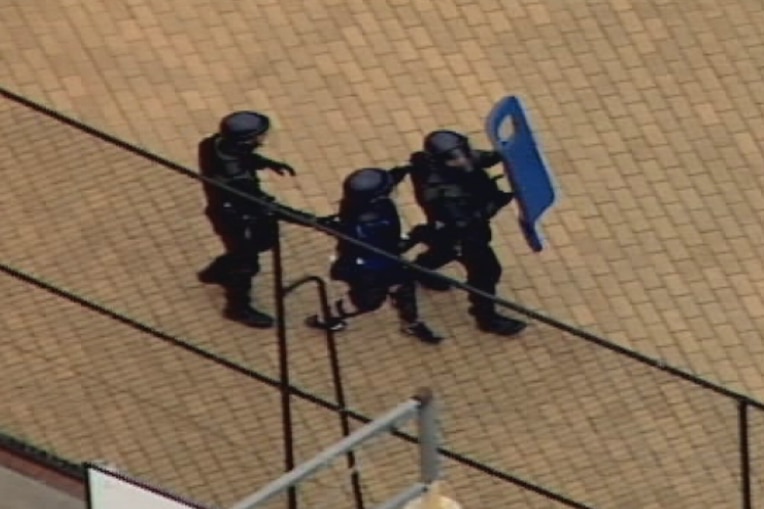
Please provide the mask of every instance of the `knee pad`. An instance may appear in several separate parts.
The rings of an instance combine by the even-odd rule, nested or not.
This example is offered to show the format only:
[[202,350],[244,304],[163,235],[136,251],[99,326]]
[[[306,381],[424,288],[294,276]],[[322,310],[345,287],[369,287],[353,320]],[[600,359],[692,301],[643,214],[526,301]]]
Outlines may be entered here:
[[243,275],[246,274],[252,277],[258,274],[260,270],[259,260],[257,255],[253,255],[249,253],[231,253],[229,262],[232,272]]
[[386,289],[371,288],[367,287],[360,288],[354,288],[349,292],[349,296],[352,303],[359,311],[366,312],[370,312],[379,309],[384,303],[387,297]]
[[489,264],[484,264],[476,267],[474,271],[467,271],[471,273],[468,277],[468,283],[477,287],[492,287],[496,285],[500,279],[502,272],[501,266],[497,263],[491,263]]

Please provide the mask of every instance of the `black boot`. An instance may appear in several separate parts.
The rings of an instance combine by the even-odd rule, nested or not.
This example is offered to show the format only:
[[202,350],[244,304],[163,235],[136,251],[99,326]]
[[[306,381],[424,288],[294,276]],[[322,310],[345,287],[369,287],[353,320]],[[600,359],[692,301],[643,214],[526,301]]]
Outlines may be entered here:
[[316,314],[306,317],[305,324],[308,326],[315,329],[324,330],[330,330],[334,332],[338,332],[343,330],[347,327],[347,323],[342,318],[334,316],[329,317],[328,319],[324,321]]
[[248,305],[229,305],[225,309],[224,316],[229,319],[243,324],[250,327],[264,329],[270,328],[274,326],[275,321],[273,317]]
[[212,284],[225,285],[229,274],[227,255],[221,255],[215,259],[203,270],[197,273],[197,277],[200,282],[206,284]]
[[507,317],[499,314],[494,311],[480,312],[471,309],[470,312],[475,318],[478,328],[482,331],[508,337],[517,335],[527,327],[527,323]]
[[415,337],[421,341],[428,344],[438,344],[443,341],[443,337],[434,332],[423,322],[417,321],[418,322],[406,323],[401,327],[401,330],[404,334]]
[[253,274],[242,272],[234,272],[229,270],[226,276],[226,280],[223,285],[225,290],[226,306],[224,312],[224,316],[229,319],[254,328],[266,329],[274,326],[275,322],[273,317],[251,306],[251,300],[250,295],[252,284],[252,278]]

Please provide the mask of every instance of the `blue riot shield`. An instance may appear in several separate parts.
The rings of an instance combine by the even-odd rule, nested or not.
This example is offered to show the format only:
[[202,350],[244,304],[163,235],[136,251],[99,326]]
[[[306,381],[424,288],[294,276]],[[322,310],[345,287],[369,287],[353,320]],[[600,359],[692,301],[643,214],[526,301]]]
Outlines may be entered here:
[[499,101],[490,112],[486,120],[486,132],[495,149],[502,157],[505,172],[515,195],[520,211],[519,223],[529,245],[533,251],[538,252],[543,249],[543,238],[539,224],[541,217],[555,204],[557,196],[556,187],[553,175],[538,146],[520,99],[514,96],[508,96]]

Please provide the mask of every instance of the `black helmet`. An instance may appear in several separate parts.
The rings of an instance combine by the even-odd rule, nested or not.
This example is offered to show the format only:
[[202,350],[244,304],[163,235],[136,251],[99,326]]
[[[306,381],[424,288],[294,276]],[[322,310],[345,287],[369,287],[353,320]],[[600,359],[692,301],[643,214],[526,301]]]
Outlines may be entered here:
[[467,154],[470,150],[470,145],[467,137],[454,131],[444,130],[440,130],[429,133],[425,138],[424,143],[424,151],[434,157],[441,159],[447,159],[447,157],[456,151],[461,151]]
[[436,161],[450,167],[459,168],[465,171],[470,172],[474,170],[474,162],[471,148],[467,137],[454,131],[443,130],[439,130],[430,133],[425,137],[424,144],[424,151]]
[[219,131],[222,137],[227,141],[235,143],[242,143],[246,144],[252,142],[254,138],[267,132],[270,127],[270,120],[266,115],[252,111],[237,111],[226,116],[221,120]]
[[388,172],[383,169],[375,168],[365,168],[354,171],[346,177],[343,183],[343,192],[345,198],[353,201],[371,201],[377,198],[388,195],[392,189],[393,185],[393,181]]

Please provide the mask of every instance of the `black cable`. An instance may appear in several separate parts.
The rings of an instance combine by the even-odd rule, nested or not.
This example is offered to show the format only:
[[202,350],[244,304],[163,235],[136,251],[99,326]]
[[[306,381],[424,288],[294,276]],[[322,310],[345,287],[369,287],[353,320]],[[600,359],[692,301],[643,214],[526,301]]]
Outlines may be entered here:
[[174,162],[110,135],[40,104],[0,87],[0,94],[6,98],[101,140],[191,178],[201,181],[265,208],[277,215],[288,220],[323,232],[331,236],[348,242],[434,278],[444,281],[469,293],[489,299],[499,305],[552,327],[627,357],[738,401],[744,401],[757,408],[764,409],[764,404],[750,397],[669,365],[662,361],[629,349],[596,335],[483,291],[434,271],[426,269],[403,258],[394,255],[322,225],[310,214],[261,198],[247,194],[220,183]]

